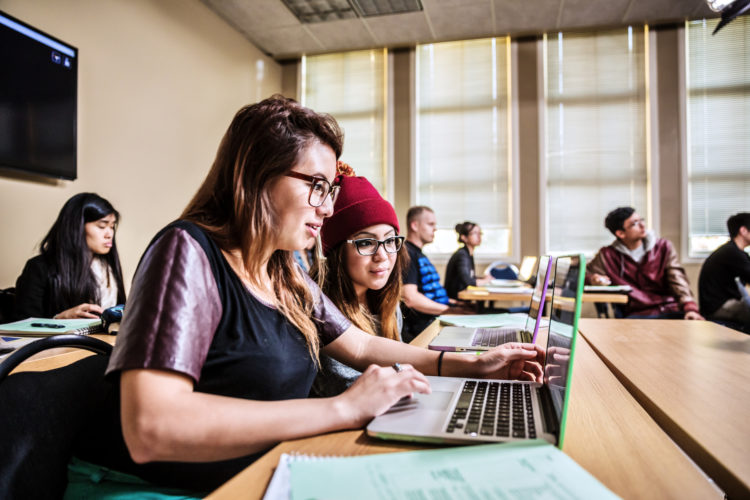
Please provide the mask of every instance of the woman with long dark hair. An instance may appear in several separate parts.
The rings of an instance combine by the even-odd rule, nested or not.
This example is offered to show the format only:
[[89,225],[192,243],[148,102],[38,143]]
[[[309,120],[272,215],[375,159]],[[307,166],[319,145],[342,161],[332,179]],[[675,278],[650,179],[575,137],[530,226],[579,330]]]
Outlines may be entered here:
[[70,198],[63,206],[56,220],[40,245],[40,254],[27,262],[16,284],[16,317],[20,319],[28,317],[63,318],[97,318],[106,308],[125,303],[125,293],[115,236],[119,214],[107,200],[94,193],[79,193]]
[[[238,111],[222,140],[211,170],[180,218],[158,233],[147,248],[135,274],[129,301],[106,374],[120,389],[113,395],[112,414],[97,420],[104,429],[96,435],[92,449],[79,448],[79,458],[162,485],[205,492],[215,488],[280,441],[362,426],[406,395],[431,390],[423,373],[508,378],[541,379],[542,350],[532,345],[510,344],[477,357],[448,353],[441,357],[436,353],[365,333],[348,320],[294,261],[293,250],[305,248],[331,214],[339,187],[334,180],[343,137],[335,121],[278,95]],[[364,372],[344,393],[332,398],[307,398],[317,371],[320,352]]]
[[[310,273],[330,300],[353,324],[368,334],[399,341],[403,321],[400,309],[402,274],[409,256],[402,248],[404,237],[399,235],[399,223],[394,209],[364,177],[355,177],[348,165],[339,162],[338,177],[341,192],[334,207],[334,213],[324,225],[321,232],[324,259],[316,260]],[[313,385],[313,394],[320,397],[332,396],[341,393],[362,373],[322,354],[320,371]]]

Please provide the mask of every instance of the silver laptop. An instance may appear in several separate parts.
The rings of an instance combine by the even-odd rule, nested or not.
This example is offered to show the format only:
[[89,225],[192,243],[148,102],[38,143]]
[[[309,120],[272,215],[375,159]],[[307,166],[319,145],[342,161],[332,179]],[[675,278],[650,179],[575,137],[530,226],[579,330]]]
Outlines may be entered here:
[[[541,256],[539,262],[535,287],[532,294],[528,314],[525,320],[525,327],[520,329],[516,326],[485,328],[472,328],[453,326],[443,327],[439,333],[429,344],[428,348],[433,350],[454,351],[483,351],[507,342],[535,342],[537,334],[541,324],[548,284],[552,270],[552,258],[548,256]],[[512,322],[510,316],[508,322]]]
[[432,390],[431,394],[415,394],[411,399],[400,402],[382,415],[373,419],[367,427],[368,435],[384,439],[442,443],[502,442],[540,438],[562,447],[575,347],[575,343],[585,271],[585,261],[582,254],[557,258],[553,291],[550,322],[544,370],[544,383],[496,380],[467,379],[447,377],[428,377]]

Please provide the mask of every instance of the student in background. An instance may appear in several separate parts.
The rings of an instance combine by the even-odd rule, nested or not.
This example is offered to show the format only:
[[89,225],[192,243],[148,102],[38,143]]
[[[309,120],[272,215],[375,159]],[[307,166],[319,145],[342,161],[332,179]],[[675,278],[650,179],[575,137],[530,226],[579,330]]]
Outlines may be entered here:
[[409,254],[409,267],[404,271],[403,286],[403,299],[404,326],[402,337],[404,342],[410,342],[426,328],[440,314],[465,314],[474,312],[462,306],[455,300],[449,298],[447,292],[440,283],[440,277],[434,266],[422,251],[423,246],[433,241],[436,228],[436,220],[434,212],[431,208],[424,206],[416,206],[410,208],[407,213],[407,230],[406,247]]
[[646,230],[645,221],[632,207],[619,207],[608,214],[605,219],[605,226],[617,238],[611,245],[601,248],[593,260],[587,265],[586,282],[593,285],[628,285],[633,289],[629,294],[629,302],[625,308],[625,317],[639,318],[704,319],[698,312],[698,307],[691,293],[687,276],[679,263],[676,251],[668,240],[656,237],[653,232]]
[[[477,356],[434,352],[371,335],[353,325],[294,262],[292,253],[316,237],[326,217],[330,217],[339,187],[335,182],[337,159],[342,149],[342,135],[335,121],[279,95],[240,109],[225,134],[208,175],[178,220],[161,230],[148,246],[136,272],[127,311],[106,374],[120,389],[112,394],[111,414],[96,419],[101,430],[88,446],[78,444],[79,456],[92,466],[113,469],[159,485],[208,492],[223,483],[280,441],[361,427],[409,394],[431,390],[423,373],[541,380],[542,349],[528,344],[507,344]],[[350,388],[333,398],[307,398],[316,373],[320,352],[364,372]],[[106,475],[95,472],[84,477]]]
[[311,237],[310,243],[304,248],[300,250],[295,250],[293,253],[295,260],[305,272],[309,272],[313,266],[315,261],[315,257],[314,253],[316,249],[316,239]]
[[79,193],[68,200],[62,208],[55,222],[40,245],[41,254],[28,261],[16,283],[15,316],[19,319],[37,317],[62,319],[81,318],[95,318],[108,308],[125,302],[125,293],[115,237],[119,214],[107,200],[93,193]]
[[[398,341],[401,340],[402,317],[400,309],[401,287],[401,275],[409,255],[402,248],[404,237],[399,235],[398,219],[393,208],[364,177],[355,177],[346,164],[339,163],[339,172],[345,171],[348,175],[339,175],[341,189],[334,208],[334,213],[323,225],[321,236],[325,260],[318,261],[311,272],[311,276],[319,283],[323,292],[352,323],[366,333]],[[321,367],[312,388],[313,395],[324,397],[340,394],[360,376],[361,372],[324,355],[320,355]]]
[[750,304],[744,300],[735,282],[735,278],[739,277],[743,285],[750,283],[750,255],[745,251],[750,245],[750,212],[741,212],[730,217],[727,221],[730,240],[715,250],[705,261],[701,269],[699,277],[700,312],[707,318],[712,320],[737,322],[750,332]]
[[476,277],[473,254],[475,248],[481,244],[482,238],[482,232],[480,226],[473,222],[466,221],[456,225],[455,230],[458,235],[458,242],[464,244],[451,257],[446,267],[445,286],[448,296],[452,299],[458,299],[458,293],[464,290],[469,286],[483,285],[487,284],[492,280],[492,276],[484,276],[478,279]]

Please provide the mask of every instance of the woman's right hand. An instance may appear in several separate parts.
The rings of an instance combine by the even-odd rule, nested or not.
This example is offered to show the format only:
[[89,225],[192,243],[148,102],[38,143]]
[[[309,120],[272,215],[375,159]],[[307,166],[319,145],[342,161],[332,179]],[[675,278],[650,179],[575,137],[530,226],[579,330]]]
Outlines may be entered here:
[[53,319],[67,319],[88,318],[95,319],[101,316],[103,310],[99,305],[95,304],[84,303],[56,314]]
[[370,365],[356,381],[343,393],[336,398],[340,409],[353,428],[359,428],[365,425],[373,418],[384,413],[391,407],[404,397],[410,397],[414,392],[429,394],[431,391],[429,383],[425,376],[408,364],[402,364],[397,372],[392,366],[386,367]]

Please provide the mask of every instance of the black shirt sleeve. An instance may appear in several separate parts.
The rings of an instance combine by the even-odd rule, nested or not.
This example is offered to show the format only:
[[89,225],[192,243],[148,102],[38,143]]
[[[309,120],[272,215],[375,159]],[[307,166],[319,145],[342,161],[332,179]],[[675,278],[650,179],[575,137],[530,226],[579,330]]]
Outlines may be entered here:
[[52,317],[59,312],[51,311],[51,306],[49,302],[50,285],[49,271],[43,257],[40,255],[27,261],[22,273],[17,280],[16,284],[15,313],[16,319],[24,319],[30,317]]

